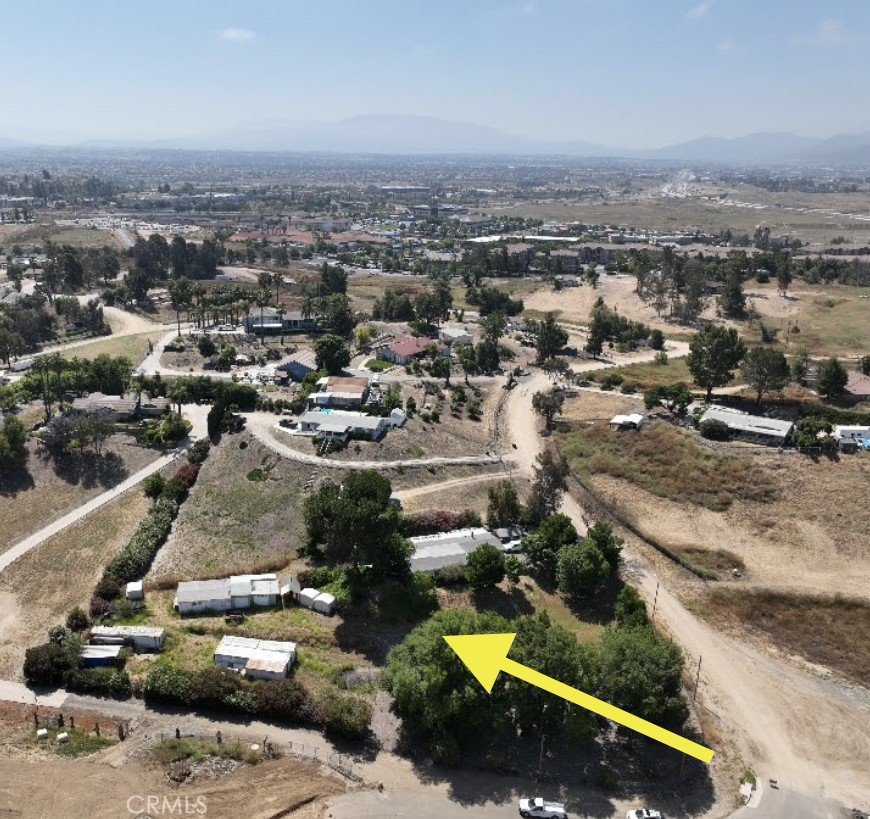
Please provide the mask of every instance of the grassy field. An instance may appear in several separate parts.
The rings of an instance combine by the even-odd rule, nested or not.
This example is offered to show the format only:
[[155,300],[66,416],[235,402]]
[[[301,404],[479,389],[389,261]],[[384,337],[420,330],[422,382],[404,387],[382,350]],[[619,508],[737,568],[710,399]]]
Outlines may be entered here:
[[117,434],[110,439],[102,456],[98,457],[89,452],[82,454],[69,454],[57,460],[45,458],[38,454],[35,442],[31,441],[28,446],[29,455],[24,468],[16,475],[0,476],[0,553],[30,535],[105,491],[155,460],[159,452],[136,446],[131,436]]
[[116,337],[108,337],[61,352],[62,356],[67,359],[76,358],[93,359],[100,355],[108,355],[113,357],[124,356],[130,359],[134,367],[138,366],[149,354],[148,341],[155,343],[166,334],[166,330],[159,330],[132,335]]
[[78,605],[87,609],[92,590],[105,565],[127,541],[144,515],[150,503],[141,492],[134,490],[109,503],[79,523],[54,536],[9,566],[0,576],[0,679],[15,679],[20,676],[25,648],[45,641],[47,629],[63,621],[68,610]]
[[647,363],[633,364],[603,370],[591,371],[581,374],[590,381],[602,381],[606,376],[615,375],[621,376],[624,380],[623,384],[615,389],[619,390],[621,386],[632,387],[640,391],[645,391],[654,387],[683,382],[687,384],[690,389],[702,389],[694,384],[692,376],[687,366],[685,358],[670,358],[666,364]]
[[868,294],[866,289],[850,288],[835,288],[831,297],[818,297],[801,309],[796,318],[801,334],[791,337],[790,346],[805,346],[815,355],[864,355],[870,347],[870,300],[865,298]]
[[702,616],[727,626],[741,624],[765,635],[782,651],[799,654],[811,662],[827,667],[863,686],[870,686],[870,602],[840,597],[781,593],[770,591],[749,591],[724,588],[708,589],[693,608]]
[[575,474],[594,483],[595,475],[602,474],[628,481],[659,497],[691,503],[715,511],[724,511],[736,500],[768,501],[776,497],[776,486],[748,457],[715,453],[696,443],[686,434],[662,422],[653,422],[635,434],[611,430],[603,424],[578,428],[554,434],[554,440]]

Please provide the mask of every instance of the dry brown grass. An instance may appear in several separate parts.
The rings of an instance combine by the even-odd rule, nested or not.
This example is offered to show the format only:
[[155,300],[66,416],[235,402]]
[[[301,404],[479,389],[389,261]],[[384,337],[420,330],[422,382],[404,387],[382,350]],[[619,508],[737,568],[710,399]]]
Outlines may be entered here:
[[864,686],[870,685],[870,602],[837,596],[820,596],[804,594],[791,594],[767,590],[749,591],[730,588],[714,588],[707,591],[697,609],[702,615],[730,626],[740,625],[764,634],[781,650],[799,654],[811,662],[831,669]]
[[108,355],[113,357],[124,356],[130,359],[134,367],[139,365],[149,354],[148,341],[155,343],[166,334],[166,329],[132,335],[116,337],[110,337],[64,351],[60,354],[67,359],[74,358],[93,359],[100,355]]
[[138,447],[130,436],[119,434],[110,439],[100,459],[87,452],[83,458],[75,453],[56,461],[37,454],[35,442],[31,441],[28,446],[29,455],[23,472],[0,479],[0,553],[24,538],[32,534],[110,488],[155,460],[160,455],[156,451]]
[[51,538],[9,566],[0,576],[0,678],[13,679],[20,675],[25,648],[44,641],[49,628],[64,620],[67,612],[76,605],[86,608],[94,585],[101,575],[104,565],[121,549],[145,514],[150,503],[141,492],[134,489],[109,503],[80,522]]
[[573,472],[587,480],[600,473],[628,481],[660,497],[691,503],[715,511],[725,511],[735,500],[768,501],[777,497],[776,486],[748,457],[715,453],[691,440],[684,432],[661,422],[653,422],[638,432],[613,431],[603,424],[581,427],[553,435],[558,447],[569,463]]

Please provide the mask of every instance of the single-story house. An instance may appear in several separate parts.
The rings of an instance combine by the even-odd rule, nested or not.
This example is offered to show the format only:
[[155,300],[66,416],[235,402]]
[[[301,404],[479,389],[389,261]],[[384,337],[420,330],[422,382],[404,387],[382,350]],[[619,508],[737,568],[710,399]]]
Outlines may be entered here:
[[442,328],[439,332],[439,337],[442,342],[451,346],[471,346],[474,342],[467,330],[455,328]]
[[857,441],[863,439],[870,439],[870,426],[860,426],[854,425],[850,426],[844,425],[834,425],[832,431],[833,436],[837,438],[839,442],[848,441]]
[[137,416],[152,418],[159,417],[170,407],[171,403],[168,398],[160,397],[149,398],[143,394],[138,400],[133,394],[129,397],[117,396],[108,396],[96,391],[84,398],[77,398],[73,400],[72,407],[73,411],[86,412],[91,412],[102,409],[111,411],[117,421]]
[[484,528],[469,528],[431,535],[411,537],[410,540],[414,547],[414,552],[410,558],[411,571],[433,572],[449,566],[460,566],[466,563],[467,555],[485,544],[489,544],[501,548],[499,539]]
[[299,418],[299,431],[304,434],[310,434],[317,438],[345,441],[350,437],[366,437],[372,440],[378,440],[390,426],[395,426],[392,418],[373,416],[360,412],[336,410],[317,411],[311,410],[303,413]]
[[276,367],[277,370],[285,372],[291,381],[300,382],[309,374],[316,371],[316,355],[313,350],[307,350],[305,351],[300,351],[292,355],[288,361],[281,364]]
[[91,643],[107,645],[131,645],[136,652],[155,652],[163,649],[165,642],[165,633],[164,628],[144,626],[94,626],[91,631]]
[[859,371],[849,371],[847,384],[845,389],[851,396],[865,399],[870,398],[870,376],[865,375]]
[[362,406],[368,398],[370,386],[369,378],[362,377],[348,377],[328,376],[316,381],[317,391],[312,393],[308,396],[308,408],[319,407],[357,408]]
[[404,365],[427,355],[429,348],[433,343],[431,339],[406,336],[398,339],[378,351],[377,357],[382,360],[390,361],[396,364]]
[[123,647],[122,645],[82,645],[80,656],[82,668],[108,667],[118,662],[121,651]]
[[278,680],[286,677],[296,658],[296,643],[256,639],[227,635],[222,638],[214,654],[215,664],[219,667],[236,671],[247,677],[257,679]]
[[747,440],[769,445],[783,445],[790,435],[794,426],[792,422],[751,415],[737,410],[725,407],[712,407],[703,414],[702,421],[715,420],[726,424],[732,435]]
[[261,309],[255,306],[249,315],[244,318],[245,331],[250,334],[277,334],[281,332],[290,333],[296,332],[303,333],[314,332],[317,328],[316,318],[312,317],[303,317],[302,313],[297,311],[286,311],[283,316],[279,315],[277,309],[272,307],[265,307]]
[[228,578],[202,581],[191,581],[179,583],[174,603],[175,609],[182,614],[226,611],[232,609],[242,609],[254,606],[271,606],[277,604],[279,591],[277,575],[273,573],[268,574],[232,576]]
[[645,419],[643,415],[635,413],[626,415],[617,415],[612,418],[609,423],[610,427],[614,429],[633,429],[638,430],[643,426]]

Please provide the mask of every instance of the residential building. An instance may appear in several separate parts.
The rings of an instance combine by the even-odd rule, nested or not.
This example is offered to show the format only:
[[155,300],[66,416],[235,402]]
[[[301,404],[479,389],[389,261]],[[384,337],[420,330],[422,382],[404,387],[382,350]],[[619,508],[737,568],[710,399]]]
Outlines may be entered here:
[[281,317],[276,308],[270,307],[259,308],[253,307],[250,314],[245,317],[243,321],[245,331],[250,334],[277,334],[281,332],[288,333],[308,333],[317,331],[316,319],[312,317],[304,317],[300,311],[287,311]]
[[273,574],[243,575],[213,580],[180,582],[178,588],[173,607],[181,614],[190,614],[226,611],[232,609],[245,609],[254,606],[272,606],[277,604],[279,591],[277,575]]
[[551,270],[560,270],[569,273],[574,273],[579,272],[582,266],[579,254],[576,249],[558,249],[550,252],[550,258],[553,263]]
[[379,350],[377,356],[380,359],[403,365],[411,363],[415,359],[424,357],[432,343],[432,339],[407,336],[398,339],[386,347]]
[[285,679],[296,658],[296,644],[292,642],[261,640],[230,635],[226,635],[221,640],[214,654],[214,662],[219,667],[236,671],[243,675],[255,679],[276,680]]
[[165,642],[165,633],[164,628],[144,626],[94,626],[91,630],[91,643],[107,645],[131,645],[136,652],[154,653],[163,649]]
[[371,416],[361,412],[328,409],[323,411],[317,410],[305,411],[299,418],[299,434],[309,435],[318,439],[325,439],[345,442],[350,438],[367,438],[371,440],[379,440],[390,426],[395,426],[392,419],[387,417]]
[[107,410],[113,413],[116,421],[134,417],[145,417],[150,418],[159,417],[170,407],[171,403],[169,399],[156,396],[150,399],[144,393],[138,398],[132,395],[128,397],[118,396],[108,396],[95,391],[84,398],[75,398],[72,404],[73,411],[90,412],[97,410]]
[[737,410],[725,407],[711,407],[704,413],[702,420],[716,420],[726,424],[732,435],[746,440],[764,444],[781,446],[785,444],[791,433],[794,426],[792,422],[751,415]]
[[288,361],[277,366],[275,370],[284,371],[289,379],[295,382],[300,382],[309,374],[316,371],[316,353],[312,350],[305,350],[293,354]]
[[870,376],[865,375],[859,371],[849,371],[847,384],[845,389],[847,393],[854,397],[864,399],[870,399]]
[[370,380],[365,377],[348,377],[328,376],[316,381],[317,391],[308,395],[308,407],[360,408],[368,398],[370,387]]
[[441,328],[439,332],[439,337],[442,342],[451,346],[470,346],[474,343],[469,331],[459,328]]
[[501,548],[500,540],[485,528],[469,528],[449,532],[410,538],[415,550],[410,559],[411,571],[433,572],[449,566],[460,566],[465,564],[469,554],[484,545],[489,544]]

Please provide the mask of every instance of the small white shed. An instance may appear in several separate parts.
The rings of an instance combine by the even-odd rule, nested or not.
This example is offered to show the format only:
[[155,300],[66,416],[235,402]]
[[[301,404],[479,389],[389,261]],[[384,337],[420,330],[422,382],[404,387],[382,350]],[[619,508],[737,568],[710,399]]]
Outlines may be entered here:
[[144,594],[143,581],[133,581],[127,583],[125,595],[127,600],[136,601],[144,600]]
[[407,417],[406,412],[399,408],[394,408],[390,414],[390,423],[395,428],[400,428],[406,423]]
[[299,597],[299,603],[303,606],[310,609],[314,608],[314,601],[320,594],[319,590],[311,588],[306,588],[301,590]]
[[333,595],[322,591],[313,601],[313,609],[318,612],[330,616],[335,613],[336,605],[336,600]]

